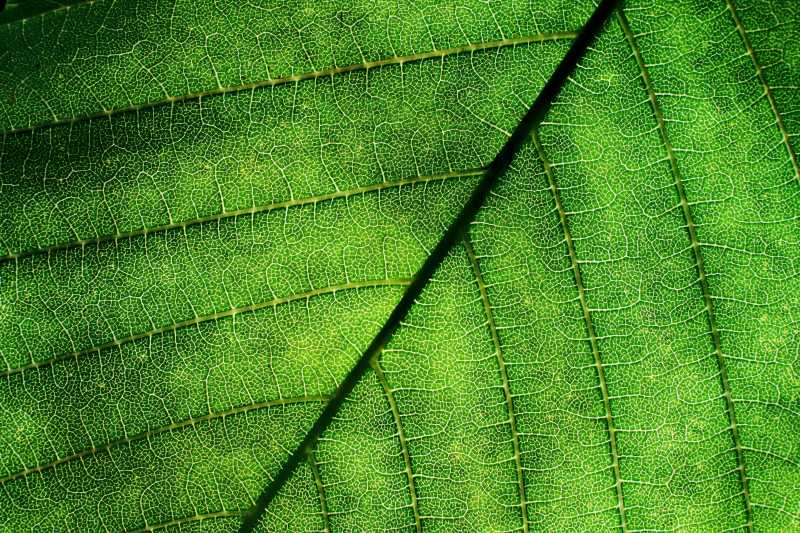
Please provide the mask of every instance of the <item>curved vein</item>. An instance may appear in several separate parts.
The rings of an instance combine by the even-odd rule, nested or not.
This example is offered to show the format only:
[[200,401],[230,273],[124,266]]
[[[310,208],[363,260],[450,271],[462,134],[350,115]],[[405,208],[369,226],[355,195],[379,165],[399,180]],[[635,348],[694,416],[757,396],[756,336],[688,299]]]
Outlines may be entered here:
[[796,179],[800,182],[800,166],[797,155],[790,142],[790,138],[789,134],[777,105],[772,89],[768,83],[762,67],[757,58],[754,48],[747,32],[741,20],[738,15],[736,6],[733,0],[726,0],[727,7],[731,14],[733,21],[746,49],[747,54],[750,58],[756,71],[757,76],[764,89],[764,93],[775,117],[777,126],[782,137],[782,142],[786,148],[790,158]]
[[62,361],[77,359],[92,354],[164,333],[168,333],[207,322],[234,316],[238,314],[254,312],[266,308],[326,294],[334,294],[338,291],[361,288],[369,288],[395,286],[407,286],[411,283],[410,279],[398,278],[400,279],[390,279],[350,282],[311,290],[273,299],[268,301],[239,307],[233,307],[226,310],[196,317],[191,319],[178,322],[165,326],[111,341],[82,350],[67,353],[41,361],[33,362],[20,367],[8,369],[0,372],[0,377],[9,377],[33,369],[46,367]]
[[488,296],[487,288],[468,231],[464,236],[463,241],[475,276],[493,343],[496,358],[499,368],[506,405],[509,416],[508,422],[511,430],[521,512],[522,516],[522,533],[529,533],[529,523],[527,509],[527,500],[521,454],[520,436],[517,427],[515,411],[506,365],[491,305]]
[[604,368],[599,347],[599,339],[595,330],[586,296],[580,268],[573,240],[567,219],[567,214],[564,208],[551,164],[544,151],[539,138],[538,132],[534,129],[531,135],[535,148],[544,168],[548,183],[559,217],[559,221],[564,237],[578,294],[579,301],[588,335],[591,349],[598,378],[605,414],[604,418],[609,436],[609,443],[617,504],[623,533],[629,531],[623,492],[623,480],[621,474],[620,457],[617,441],[617,432],[611,408],[611,402]]
[[421,517],[417,493],[412,466],[410,454],[397,403],[379,361],[381,351],[371,360],[371,365],[383,390],[392,413],[394,423],[397,430],[397,434],[405,465],[405,470],[410,494],[411,508],[413,513],[415,525],[415,532],[420,533],[422,530]]
[[119,114],[131,113],[171,104],[202,99],[202,98],[278,86],[303,81],[329,77],[354,72],[413,62],[418,62],[431,59],[442,59],[451,55],[470,53],[538,42],[575,39],[577,32],[551,32],[526,36],[482,42],[444,49],[366,61],[341,67],[331,67],[293,75],[232,86],[226,86],[174,96],[169,95],[162,99],[129,106],[106,109],[97,112],[70,118],[62,118],[23,127],[6,130],[3,135],[31,132],[38,129],[71,124]]
[[314,402],[325,402],[329,400],[329,396],[319,395],[304,396],[259,402],[234,407],[226,410],[208,413],[204,415],[189,418],[127,437],[109,441],[99,446],[94,446],[44,464],[24,469],[18,472],[0,478],[0,486],[26,477],[35,473],[40,473],[71,462],[100,454],[121,446],[132,444],[136,442],[149,439],[162,434],[182,429],[199,423],[277,406],[282,406]]
[[720,334],[716,322],[714,301],[712,297],[695,224],[682,177],[672,145],[667,133],[665,120],[640,49],[622,8],[617,14],[620,25],[640,70],[645,90],[657,123],[657,128],[669,162],[672,175],[678,195],[694,258],[715,356],[718,368],[726,412],[729,422],[737,466],[736,470],[742,487],[742,495],[746,520],[745,528],[753,533],[753,512],[742,444],[724,355],[721,348]]
[[46,255],[58,251],[97,245],[174,230],[182,230],[188,227],[242,216],[259,214],[281,209],[319,203],[377,191],[386,190],[414,184],[438,181],[454,178],[477,176],[485,172],[484,168],[470,169],[382,182],[370,185],[297,199],[294,199],[237,210],[232,210],[180,222],[112,234],[101,235],[91,238],[68,241],[44,247],[25,250],[0,256],[0,263],[33,256]]

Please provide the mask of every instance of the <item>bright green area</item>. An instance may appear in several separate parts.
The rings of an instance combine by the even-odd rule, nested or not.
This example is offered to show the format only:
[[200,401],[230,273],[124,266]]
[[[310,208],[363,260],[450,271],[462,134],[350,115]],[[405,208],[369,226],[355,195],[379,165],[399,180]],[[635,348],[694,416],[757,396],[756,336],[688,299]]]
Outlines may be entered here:
[[[218,3],[96,0],[0,24],[0,357],[0,531],[231,531],[316,419],[328,397],[389,314],[402,291],[560,58],[593,5],[555,2],[371,2],[238,3],[220,11]],[[525,146],[472,225],[467,240],[452,251],[375,365],[363,378],[322,439],[264,514],[261,531],[469,531],[726,530],[789,531],[800,529],[800,317],[800,10],[791,2],[630,2],[609,23],[553,106],[534,143]]]

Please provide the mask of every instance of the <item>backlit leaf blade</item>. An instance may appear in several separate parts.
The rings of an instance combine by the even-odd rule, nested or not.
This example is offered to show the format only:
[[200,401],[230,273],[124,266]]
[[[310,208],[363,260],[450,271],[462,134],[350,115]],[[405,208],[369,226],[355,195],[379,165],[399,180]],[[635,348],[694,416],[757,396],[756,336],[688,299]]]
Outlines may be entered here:
[[[325,398],[379,327],[412,275],[560,57],[592,7],[517,4],[280,6],[267,14],[245,5],[221,15],[208,3],[138,4],[97,1],[0,26],[1,167],[0,352],[8,369],[2,391],[3,528],[9,529],[133,530],[149,527],[225,531],[237,528],[239,517],[313,422]],[[381,373],[369,372],[313,454],[266,513],[263,530],[338,530],[393,528],[444,530],[724,529],[791,530],[798,527],[798,259],[798,8],[787,2],[628,3],[586,57],[539,132],[539,142],[529,144],[471,228],[470,242],[452,253],[380,360]],[[227,87],[356,64],[356,70],[238,91]],[[449,53],[406,61],[392,59],[451,49]],[[559,36],[538,44],[531,36]]]

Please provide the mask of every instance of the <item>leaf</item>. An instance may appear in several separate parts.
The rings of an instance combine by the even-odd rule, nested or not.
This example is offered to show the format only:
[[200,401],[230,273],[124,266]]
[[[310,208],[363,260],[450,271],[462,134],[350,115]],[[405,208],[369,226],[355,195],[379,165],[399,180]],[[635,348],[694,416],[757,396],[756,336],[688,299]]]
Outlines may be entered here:
[[7,2],[3,0],[0,3],[0,23],[4,23],[30,17],[39,14],[50,11],[56,11],[66,9],[73,4],[84,2],[86,0],[11,0]]
[[[5,216],[0,222],[0,349],[6,368],[0,393],[0,524],[7,530],[231,530],[306,432],[381,324],[567,48],[593,6],[553,2],[363,3],[220,7],[209,1],[161,3],[98,0],[0,25],[0,201]],[[266,531],[396,529],[483,530],[714,529],[794,530],[800,521],[798,313],[798,85],[800,13],[790,3],[628,3],[587,54],[530,144],[525,145],[470,229],[468,241],[449,255],[371,371],[361,381],[313,452],[266,511],[261,527]]]

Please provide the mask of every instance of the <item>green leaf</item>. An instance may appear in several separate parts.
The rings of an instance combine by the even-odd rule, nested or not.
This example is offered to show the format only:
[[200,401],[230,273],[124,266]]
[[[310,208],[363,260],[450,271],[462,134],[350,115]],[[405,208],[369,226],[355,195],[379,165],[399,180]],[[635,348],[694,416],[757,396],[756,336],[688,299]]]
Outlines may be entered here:
[[[0,315],[0,529],[11,531],[233,530],[314,422],[327,400],[364,350],[594,8],[565,2],[349,2],[269,4],[95,0],[0,24]],[[534,138],[523,148],[475,220],[464,243],[448,256],[386,348],[263,517],[263,531],[414,529],[437,530],[794,530],[800,528],[800,201],[797,133],[800,127],[800,9],[791,2],[627,2],[582,60]]]
[[35,15],[51,11],[66,10],[73,4],[81,3],[85,3],[86,0],[9,0],[7,3],[3,0],[0,4],[0,24],[31,17]]

